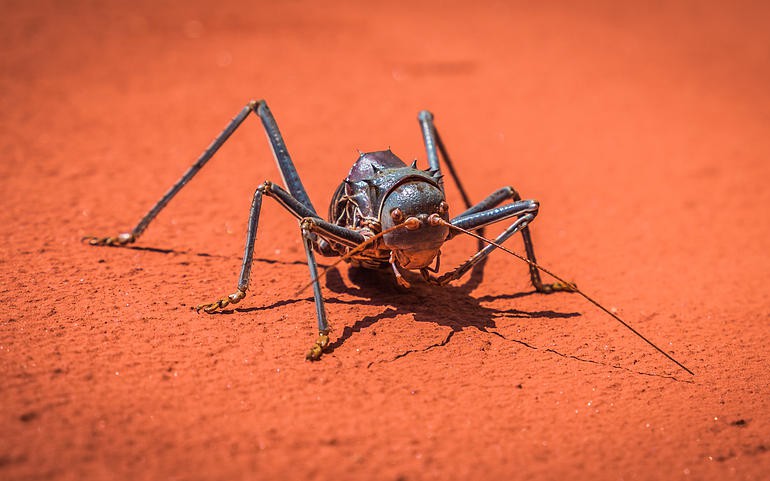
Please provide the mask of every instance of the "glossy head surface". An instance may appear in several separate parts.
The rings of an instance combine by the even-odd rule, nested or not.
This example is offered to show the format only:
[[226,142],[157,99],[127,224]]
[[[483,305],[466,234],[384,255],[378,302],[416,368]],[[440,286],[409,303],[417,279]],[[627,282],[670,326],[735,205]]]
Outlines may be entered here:
[[448,221],[448,207],[442,191],[436,186],[426,181],[416,180],[403,183],[392,190],[385,199],[381,211],[381,219],[383,231],[398,224],[405,223],[404,227],[383,235],[383,242],[387,248],[394,252],[399,265],[408,269],[417,269],[430,266],[440,250],[449,233],[449,228],[444,225],[435,225],[430,216]]

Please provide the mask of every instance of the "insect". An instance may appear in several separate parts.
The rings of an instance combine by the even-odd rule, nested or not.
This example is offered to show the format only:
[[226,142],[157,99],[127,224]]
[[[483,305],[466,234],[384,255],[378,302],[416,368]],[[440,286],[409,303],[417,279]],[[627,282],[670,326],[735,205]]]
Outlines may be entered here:
[[[244,254],[236,291],[213,302],[196,306],[196,310],[211,313],[242,301],[249,288],[253,254],[263,197],[271,197],[298,219],[313,288],[318,327],[318,337],[306,355],[307,360],[318,360],[329,344],[330,330],[319,282],[319,274],[315,254],[334,256],[362,267],[374,269],[390,268],[399,284],[409,288],[406,271],[417,271],[426,283],[444,285],[460,278],[497,248],[528,263],[531,283],[538,292],[549,293],[560,291],[576,292],[614,318],[687,372],[693,373],[630,326],[570,283],[537,264],[529,226],[538,213],[539,205],[536,200],[525,200],[510,186],[500,188],[478,203],[472,204],[456,173],[451,160],[434,124],[434,117],[429,111],[420,111],[418,118],[430,168],[425,170],[418,169],[416,160],[409,166],[389,150],[361,153],[348,174],[332,196],[327,220],[320,217],[308,196],[290,156],[275,119],[264,100],[249,102],[229,123],[197,160],[139,222],[131,232],[109,237],[85,237],[85,241],[94,246],[123,246],[136,242],[154,218],[212,157],[251,113],[259,117],[266,132],[285,187],[266,181],[257,187],[251,203]],[[441,249],[446,241],[462,233],[475,237],[486,244],[462,264],[439,276]],[[442,162],[453,178],[465,203],[465,211],[450,219],[443,181]],[[485,226],[509,220],[509,226],[492,241],[479,234]],[[522,256],[501,245],[518,232],[523,237],[526,255]],[[543,283],[540,270],[552,276],[557,282]]]

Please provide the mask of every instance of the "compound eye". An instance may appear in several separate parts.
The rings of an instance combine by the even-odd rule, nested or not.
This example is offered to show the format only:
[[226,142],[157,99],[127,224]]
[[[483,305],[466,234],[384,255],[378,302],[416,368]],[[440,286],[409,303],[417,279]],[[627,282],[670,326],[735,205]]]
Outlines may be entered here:
[[404,219],[404,215],[400,208],[394,208],[391,212],[390,214],[392,219],[394,223],[398,224],[402,222]]
[[439,206],[439,213],[444,214],[446,214],[449,210],[449,206],[447,202],[446,201],[442,201]]

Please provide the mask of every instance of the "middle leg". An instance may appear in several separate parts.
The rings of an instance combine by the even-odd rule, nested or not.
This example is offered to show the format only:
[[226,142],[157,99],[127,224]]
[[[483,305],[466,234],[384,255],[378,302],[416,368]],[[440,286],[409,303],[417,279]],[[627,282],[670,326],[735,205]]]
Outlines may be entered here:
[[318,241],[323,240],[347,247],[354,248],[365,241],[364,236],[355,231],[329,223],[318,217],[307,207],[282,188],[267,181],[257,188],[253,198],[249,215],[246,243],[236,292],[221,298],[211,303],[198,305],[196,311],[203,310],[207,313],[212,313],[231,304],[236,304],[244,298],[249,287],[253,255],[263,196],[267,195],[273,198],[299,220],[314,292],[319,335],[313,346],[305,357],[310,360],[317,360],[329,343],[329,328],[322,295],[318,281],[318,272],[313,249],[318,247]]
[[269,181],[266,181],[255,190],[250,210],[244,254],[236,292],[221,298],[211,303],[201,304],[195,307],[196,311],[202,310],[208,313],[212,313],[229,305],[238,303],[246,296],[246,292],[249,288],[254,248],[261,210],[263,196],[266,195],[273,198],[299,220],[312,224],[312,228],[307,229],[309,238],[314,241],[317,233],[328,240],[350,247],[355,247],[366,240],[364,236],[355,231],[331,224],[318,217],[308,208],[285,190]]

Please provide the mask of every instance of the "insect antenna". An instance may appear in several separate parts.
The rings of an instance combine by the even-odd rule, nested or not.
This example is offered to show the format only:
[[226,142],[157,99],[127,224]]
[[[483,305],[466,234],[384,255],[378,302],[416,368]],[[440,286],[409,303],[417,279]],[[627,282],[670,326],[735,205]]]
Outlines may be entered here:
[[[343,255],[329,266],[325,267],[323,271],[316,277],[318,281],[326,275],[327,271],[335,267],[342,262],[348,260],[353,256],[361,252],[385,235],[405,226],[407,222],[406,221],[386,229],[367,239]],[[316,279],[309,282],[296,291],[295,296],[300,294],[315,283]]]
[[571,283],[547,269],[525,257],[512,251],[493,241],[468,230],[461,228],[441,219],[435,221],[452,229],[469,235],[492,245],[499,249],[512,255],[543,272],[569,287],[571,291],[577,293],[620,323],[637,336],[688,373],[694,376],[693,372],[648,339],[614,313],[609,310],[579,289],[574,283]]

